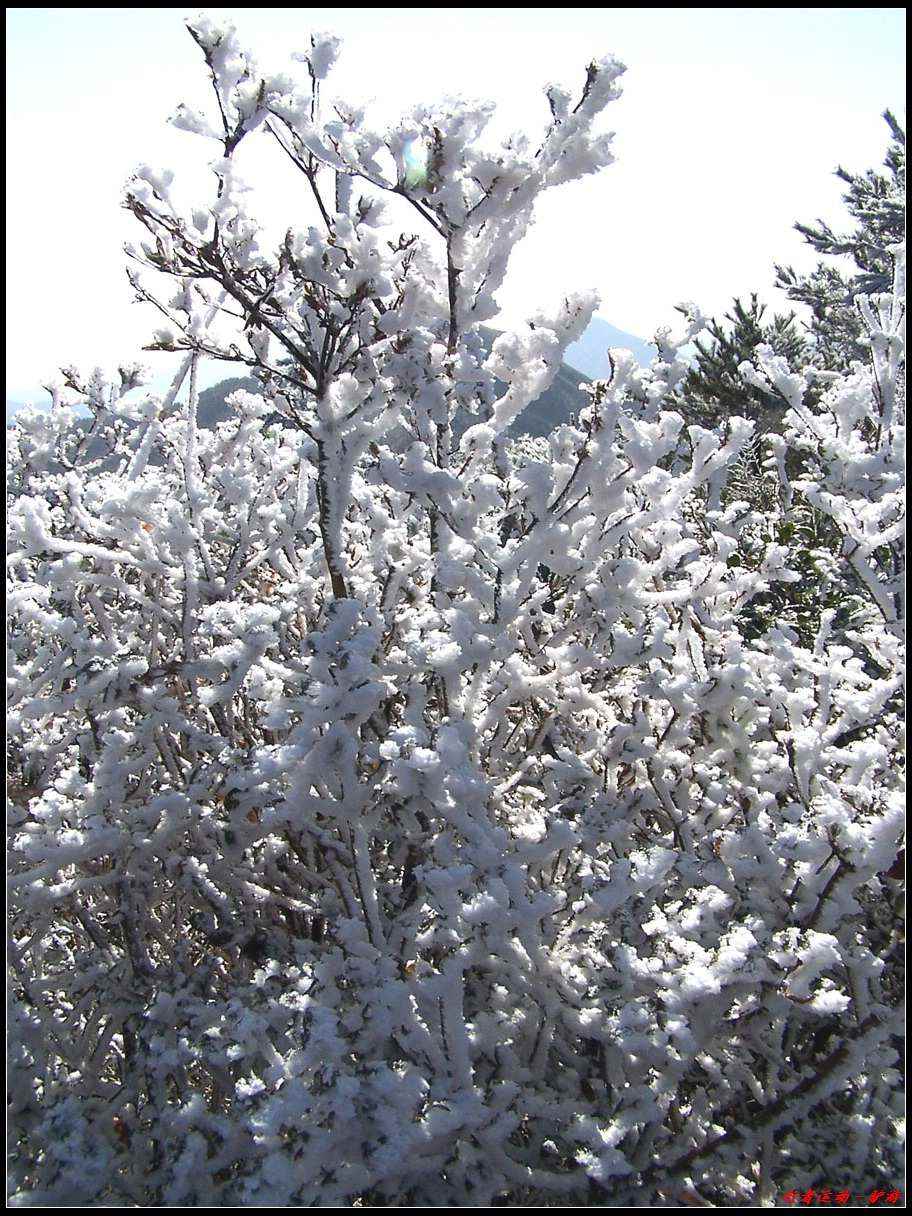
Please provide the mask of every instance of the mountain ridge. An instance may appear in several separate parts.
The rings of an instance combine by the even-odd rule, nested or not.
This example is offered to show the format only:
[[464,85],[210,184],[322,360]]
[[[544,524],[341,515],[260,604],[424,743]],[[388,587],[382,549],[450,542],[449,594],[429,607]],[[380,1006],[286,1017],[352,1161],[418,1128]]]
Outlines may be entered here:
[[641,367],[649,366],[657,352],[657,348],[644,340],[618,328],[595,314],[580,339],[568,346],[564,354],[564,363],[584,373],[589,379],[605,379],[611,374],[607,354],[609,349],[619,347],[631,350]]
[[[607,351],[613,347],[623,347],[632,351],[641,366],[647,366],[654,356],[655,349],[643,340],[612,325],[599,316],[595,316],[580,339],[569,345],[553,382],[545,392],[528,406],[509,428],[511,437],[523,435],[542,437],[547,435],[557,426],[569,421],[587,401],[580,385],[610,375]],[[231,416],[225,401],[226,396],[235,389],[260,390],[256,380],[248,375],[226,377],[202,390],[199,395],[198,416],[200,426],[211,427]],[[33,403],[7,398],[7,426],[20,408]],[[455,421],[454,434],[458,439],[473,419],[466,418]],[[483,332],[488,347],[500,331],[485,327]]]

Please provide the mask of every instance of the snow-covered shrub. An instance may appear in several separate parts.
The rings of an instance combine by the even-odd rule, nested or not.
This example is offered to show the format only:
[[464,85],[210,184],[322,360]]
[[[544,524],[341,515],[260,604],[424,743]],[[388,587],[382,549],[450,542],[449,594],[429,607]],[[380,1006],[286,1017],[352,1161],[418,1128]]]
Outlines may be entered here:
[[[155,347],[189,351],[167,397],[136,400],[137,368],[84,382],[70,371],[50,414],[25,413],[11,431],[9,512],[11,1173],[14,1205],[675,1204],[686,1190],[716,1203],[755,1203],[822,1180],[859,1188],[899,1173],[901,991],[890,870],[902,836],[899,584],[903,419],[891,404],[902,351],[901,295],[862,303],[874,356],[807,410],[801,376],[760,350],[754,373],[787,394],[792,412],[777,455],[783,512],[799,496],[839,529],[835,576],[858,584],[852,622],[835,637],[826,611],[809,646],[786,621],[758,631],[750,605],[796,575],[788,553],[725,487],[753,432],[744,418],[708,432],[662,406],[686,370],[678,351],[701,327],[699,314],[645,372],[622,350],[576,422],[533,444],[507,444],[507,425],[545,387],[590,316],[595,298],[573,299],[482,353],[476,336],[540,192],[609,163],[608,140],[591,129],[623,69],[611,58],[591,63],[580,95],[550,88],[552,121],[541,142],[483,146],[484,106],[420,110],[383,135],[343,102],[322,118],[317,93],[338,47],[314,38],[305,89],[258,72],[229,29],[201,20],[190,26],[212,74],[223,131],[182,107],[178,124],[221,142],[214,202],[183,216],[164,173],[142,169],[127,201],[152,238],[136,256],[177,280]],[[259,249],[234,153],[255,126],[280,143],[308,181],[318,216],[272,254]],[[264,389],[232,396],[236,419],[211,431],[196,427],[196,365],[205,356],[247,359]],[[429,229],[429,240],[379,227],[383,194]],[[478,418],[455,445],[448,424],[459,409]],[[799,481],[788,475],[787,446],[803,454]],[[244,334],[226,339],[224,318],[241,314]]]

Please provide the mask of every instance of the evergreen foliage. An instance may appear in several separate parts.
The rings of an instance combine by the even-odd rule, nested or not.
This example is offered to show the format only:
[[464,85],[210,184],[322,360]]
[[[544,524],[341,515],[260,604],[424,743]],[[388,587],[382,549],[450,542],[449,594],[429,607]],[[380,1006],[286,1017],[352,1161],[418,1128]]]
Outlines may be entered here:
[[895,268],[895,245],[905,239],[905,132],[893,115],[888,110],[883,113],[892,137],[885,161],[886,174],[871,170],[854,174],[841,167],[835,173],[848,187],[843,199],[856,228],[840,235],[821,219],[816,226],[796,223],[795,227],[816,251],[830,258],[851,258],[856,271],[848,277],[840,267],[821,262],[811,274],[799,275],[793,268],[776,265],[776,285],[786,291],[790,299],[811,308],[811,324],[804,326],[794,313],[776,315],[764,321],[765,308],[753,293],[748,307],[735,298],[731,311],[707,324],[708,337],[697,341],[695,362],[677,393],[683,411],[704,425],[712,425],[737,412],[757,422],[760,431],[780,431],[786,405],[774,395],[745,381],[739,369],[745,361],[750,362],[757,346],[763,342],[792,363],[809,364],[820,370],[848,370],[852,361],[869,358],[855,297],[889,291]]
[[686,415],[703,425],[712,426],[735,414],[750,418],[761,432],[780,429],[787,403],[773,391],[747,383],[740,369],[744,362],[751,359],[758,345],[765,344],[792,364],[801,364],[807,359],[807,344],[801,333],[794,314],[780,315],[764,320],[765,307],[754,292],[747,307],[737,298],[722,321],[714,319],[707,323],[707,338],[695,340],[696,353],[694,364],[678,389],[678,396]]
[[888,109],[882,114],[890,132],[890,145],[884,161],[885,173],[871,169],[855,174],[840,166],[835,173],[848,187],[842,198],[855,227],[839,234],[821,219],[816,225],[796,223],[795,228],[813,249],[827,258],[849,258],[854,265],[851,273],[822,260],[811,274],[800,274],[791,267],[776,266],[776,283],[794,300],[810,307],[812,315],[811,330],[815,338],[815,364],[828,369],[847,370],[852,361],[868,359],[864,329],[855,304],[856,296],[888,292],[893,280],[896,244],[905,241],[906,193],[905,131]]

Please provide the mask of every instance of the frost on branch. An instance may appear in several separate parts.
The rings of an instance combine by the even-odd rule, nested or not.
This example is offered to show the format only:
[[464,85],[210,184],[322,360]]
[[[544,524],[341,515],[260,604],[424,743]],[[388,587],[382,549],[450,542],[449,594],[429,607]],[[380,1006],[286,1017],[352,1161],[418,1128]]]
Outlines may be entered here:
[[[160,277],[134,286],[168,318],[154,345],[187,352],[166,396],[135,399],[140,370],[65,376],[49,413],[23,412],[9,434],[11,1173],[14,1205],[426,1205],[673,1204],[690,1188],[717,1204],[761,1203],[806,1182],[811,1165],[856,1191],[899,1171],[901,959],[893,866],[903,833],[901,778],[903,347],[901,294],[860,300],[873,357],[807,405],[804,374],[758,349],[751,373],[788,402],[786,434],[759,460],[765,512],[740,495],[754,435],[744,418],[708,431],[668,408],[699,313],[644,372],[619,350],[579,417],[544,440],[507,444],[504,429],[548,382],[592,313],[594,296],[575,297],[484,351],[477,332],[541,192],[609,163],[607,142],[591,124],[617,91],[615,60],[593,61],[578,91],[550,87],[551,124],[538,143],[481,148],[486,108],[455,105],[413,113],[391,132],[373,132],[356,108],[320,97],[337,45],[314,38],[304,85],[260,73],[229,27],[192,22],[216,94],[212,114],[179,124],[221,142],[212,197],[184,215],[172,200],[170,175],[141,169],[126,199],[149,239],[134,258]],[[312,225],[263,250],[234,156],[254,129],[294,163],[313,202]],[[196,419],[200,359],[244,359],[262,388],[231,395],[232,420],[206,430]],[[405,173],[404,148],[417,139],[428,149],[426,173]],[[384,197],[417,227],[390,240]],[[796,571],[813,524],[815,576]],[[457,443],[451,424],[460,413],[473,423]]]

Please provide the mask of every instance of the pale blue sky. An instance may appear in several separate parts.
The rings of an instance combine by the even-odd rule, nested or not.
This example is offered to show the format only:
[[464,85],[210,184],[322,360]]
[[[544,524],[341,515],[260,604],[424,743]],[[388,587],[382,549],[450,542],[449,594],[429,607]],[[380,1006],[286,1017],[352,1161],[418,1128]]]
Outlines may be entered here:
[[[388,117],[413,103],[456,93],[492,98],[501,108],[503,129],[540,130],[547,114],[541,86],[553,80],[579,82],[590,57],[612,51],[628,64],[624,97],[607,110],[603,125],[615,131],[618,162],[599,176],[556,191],[541,209],[537,226],[517,252],[501,301],[506,324],[553,302],[565,291],[594,286],[602,293],[601,315],[623,329],[648,337],[657,325],[675,320],[674,303],[692,298],[707,311],[723,311],[734,294],[755,291],[780,306],[771,286],[773,260],[809,265],[809,256],[791,227],[796,219],[840,218],[837,162],[858,170],[880,163],[886,148],[885,105],[905,115],[905,9],[214,9],[231,17],[264,68],[285,66],[289,52],[305,47],[311,27],[343,35],[344,51],[327,89],[356,101],[372,97]],[[179,101],[205,105],[208,95],[200,54],[182,26],[183,9],[7,9],[8,13],[8,398],[30,394],[54,366],[108,364],[134,356],[156,323],[150,308],[132,304],[120,245],[140,234],[119,204],[123,183],[141,160],[174,168],[190,199],[205,181],[208,145],[165,124]],[[246,174],[267,189],[258,208],[267,229],[307,221],[302,194],[263,148],[247,154]]]

